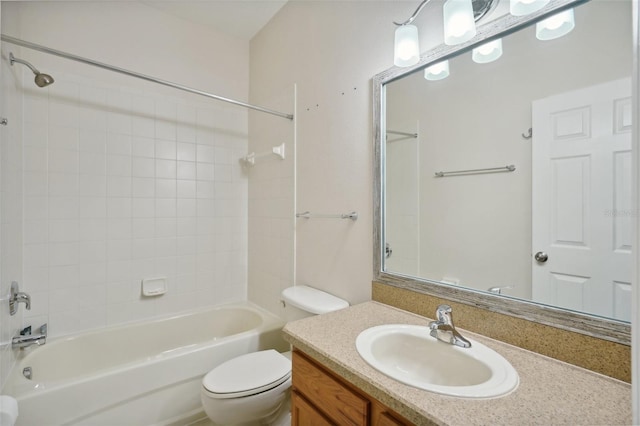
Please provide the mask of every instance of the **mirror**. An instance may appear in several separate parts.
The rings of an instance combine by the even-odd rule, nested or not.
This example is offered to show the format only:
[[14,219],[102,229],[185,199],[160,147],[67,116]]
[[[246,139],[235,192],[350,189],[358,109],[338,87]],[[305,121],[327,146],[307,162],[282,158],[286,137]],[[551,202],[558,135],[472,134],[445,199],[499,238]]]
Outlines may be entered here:
[[[611,2],[595,1],[587,2],[557,1],[537,17],[500,17],[484,30],[480,20],[477,38],[460,48],[439,47],[411,69],[394,69],[375,77],[376,138],[380,172],[375,193],[381,197],[375,271],[378,280],[476,304],[557,326],[628,344],[632,264],[631,139],[632,10],[630,0]],[[536,38],[534,21],[566,6],[575,6],[575,29],[563,37],[542,42]],[[504,55],[492,63],[475,63],[469,50],[485,38],[494,39],[503,32],[509,33],[502,38]],[[425,80],[423,68],[444,59],[449,61],[450,76],[440,81]]]

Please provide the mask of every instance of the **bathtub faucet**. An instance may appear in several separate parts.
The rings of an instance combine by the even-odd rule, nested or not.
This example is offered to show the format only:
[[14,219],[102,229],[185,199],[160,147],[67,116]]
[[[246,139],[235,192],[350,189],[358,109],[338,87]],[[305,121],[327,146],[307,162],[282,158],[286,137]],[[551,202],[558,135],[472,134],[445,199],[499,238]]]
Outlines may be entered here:
[[21,330],[20,334],[12,338],[12,349],[23,349],[31,346],[36,345],[40,346],[46,344],[47,330],[47,324],[43,324],[39,329],[40,334],[31,334],[31,326],[25,328]]

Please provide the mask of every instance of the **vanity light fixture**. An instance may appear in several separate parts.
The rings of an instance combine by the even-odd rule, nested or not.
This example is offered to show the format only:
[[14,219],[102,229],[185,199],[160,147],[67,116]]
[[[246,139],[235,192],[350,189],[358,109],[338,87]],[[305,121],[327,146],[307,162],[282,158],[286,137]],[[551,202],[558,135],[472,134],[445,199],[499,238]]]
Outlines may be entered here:
[[536,38],[542,41],[552,40],[564,36],[573,30],[575,26],[574,9],[568,9],[539,22],[536,25]]
[[398,27],[395,32],[395,44],[394,65],[401,67],[406,67],[414,65],[420,60],[420,53],[418,37],[418,31],[416,26],[407,24]]
[[447,59],[443,61],[439,62],[426,68],[424,72],[424,78],[428,80],[433,81],[441,80],[449,76],[449,63]]
[[502,56],[503,51],[502,46],[502,39],[497,39],[481,45],[478,47],[473,49],[472,53],[472,57],[473,61],[480,64],[493,62]]
[[476,28],[472,4],[471,0],[447,0],[443,6],[444,28],[444,40],[446,45],[455,45],[463,43],[473,38],[476,34]]
[[551,0],[510,0],[510,14],[514,16],[523,16],[537,11],[541,9],[548,4]]
[[[452,45],[464,43],[476,35],[475,23],[489,12],[497,4],[498,0],[447,0],[443,6],[444,22],[444,40],[446,44]],[[419,62],[420,56],[418,30],[416,26],[411,25],[421,11],[432,0],[423,0],[410,18],[402,22],[392,22],[398,27],[395,33],[394,56],[394,65],[401,67],[409,67]]]

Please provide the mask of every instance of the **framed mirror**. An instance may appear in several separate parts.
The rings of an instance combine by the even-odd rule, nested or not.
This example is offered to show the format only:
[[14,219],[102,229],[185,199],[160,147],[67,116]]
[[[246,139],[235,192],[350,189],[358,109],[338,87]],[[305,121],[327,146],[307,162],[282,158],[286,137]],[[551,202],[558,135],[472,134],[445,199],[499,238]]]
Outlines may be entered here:
[[[631,84],[633,60],[631,0],[609,1],[556,0],[534,14],[518,17],[506,13],[484,25],[480,19],[477,36],[463,45],[438,47],[422,55],[420,62],[412,67],[391,69],[374,77],[374,104],[376,151],[374,274],[377,281],[629,345],[630,336],[632,252]],[[575,25],[570,33],[548,41],[537,35],[535,24],[562,11],[573,13]],[[501,41],[503,54],[491,61],[476,58],[477,47],[496,39]],[[447,61],[448,77],[429,71]]]

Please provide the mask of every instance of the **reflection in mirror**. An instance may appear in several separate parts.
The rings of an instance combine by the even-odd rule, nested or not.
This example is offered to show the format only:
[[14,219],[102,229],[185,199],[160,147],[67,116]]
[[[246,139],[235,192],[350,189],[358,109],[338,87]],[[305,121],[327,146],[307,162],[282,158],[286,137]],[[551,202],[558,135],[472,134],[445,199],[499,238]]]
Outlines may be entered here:
[[427,80],[422,69],[384,85],[386,109],[382,114],[386,135],[385,154],[384,211],[383,271],[485,291],[623,321],[630,320],[631,262],[631,135],[632,1],[592,1],[575,8],[575,29],[563,37],[545,41],[537,39],[534,25],[502,38],[502,54],[495,62],[475,63],[470,51],[449,59],[449,77],[439,80]]

